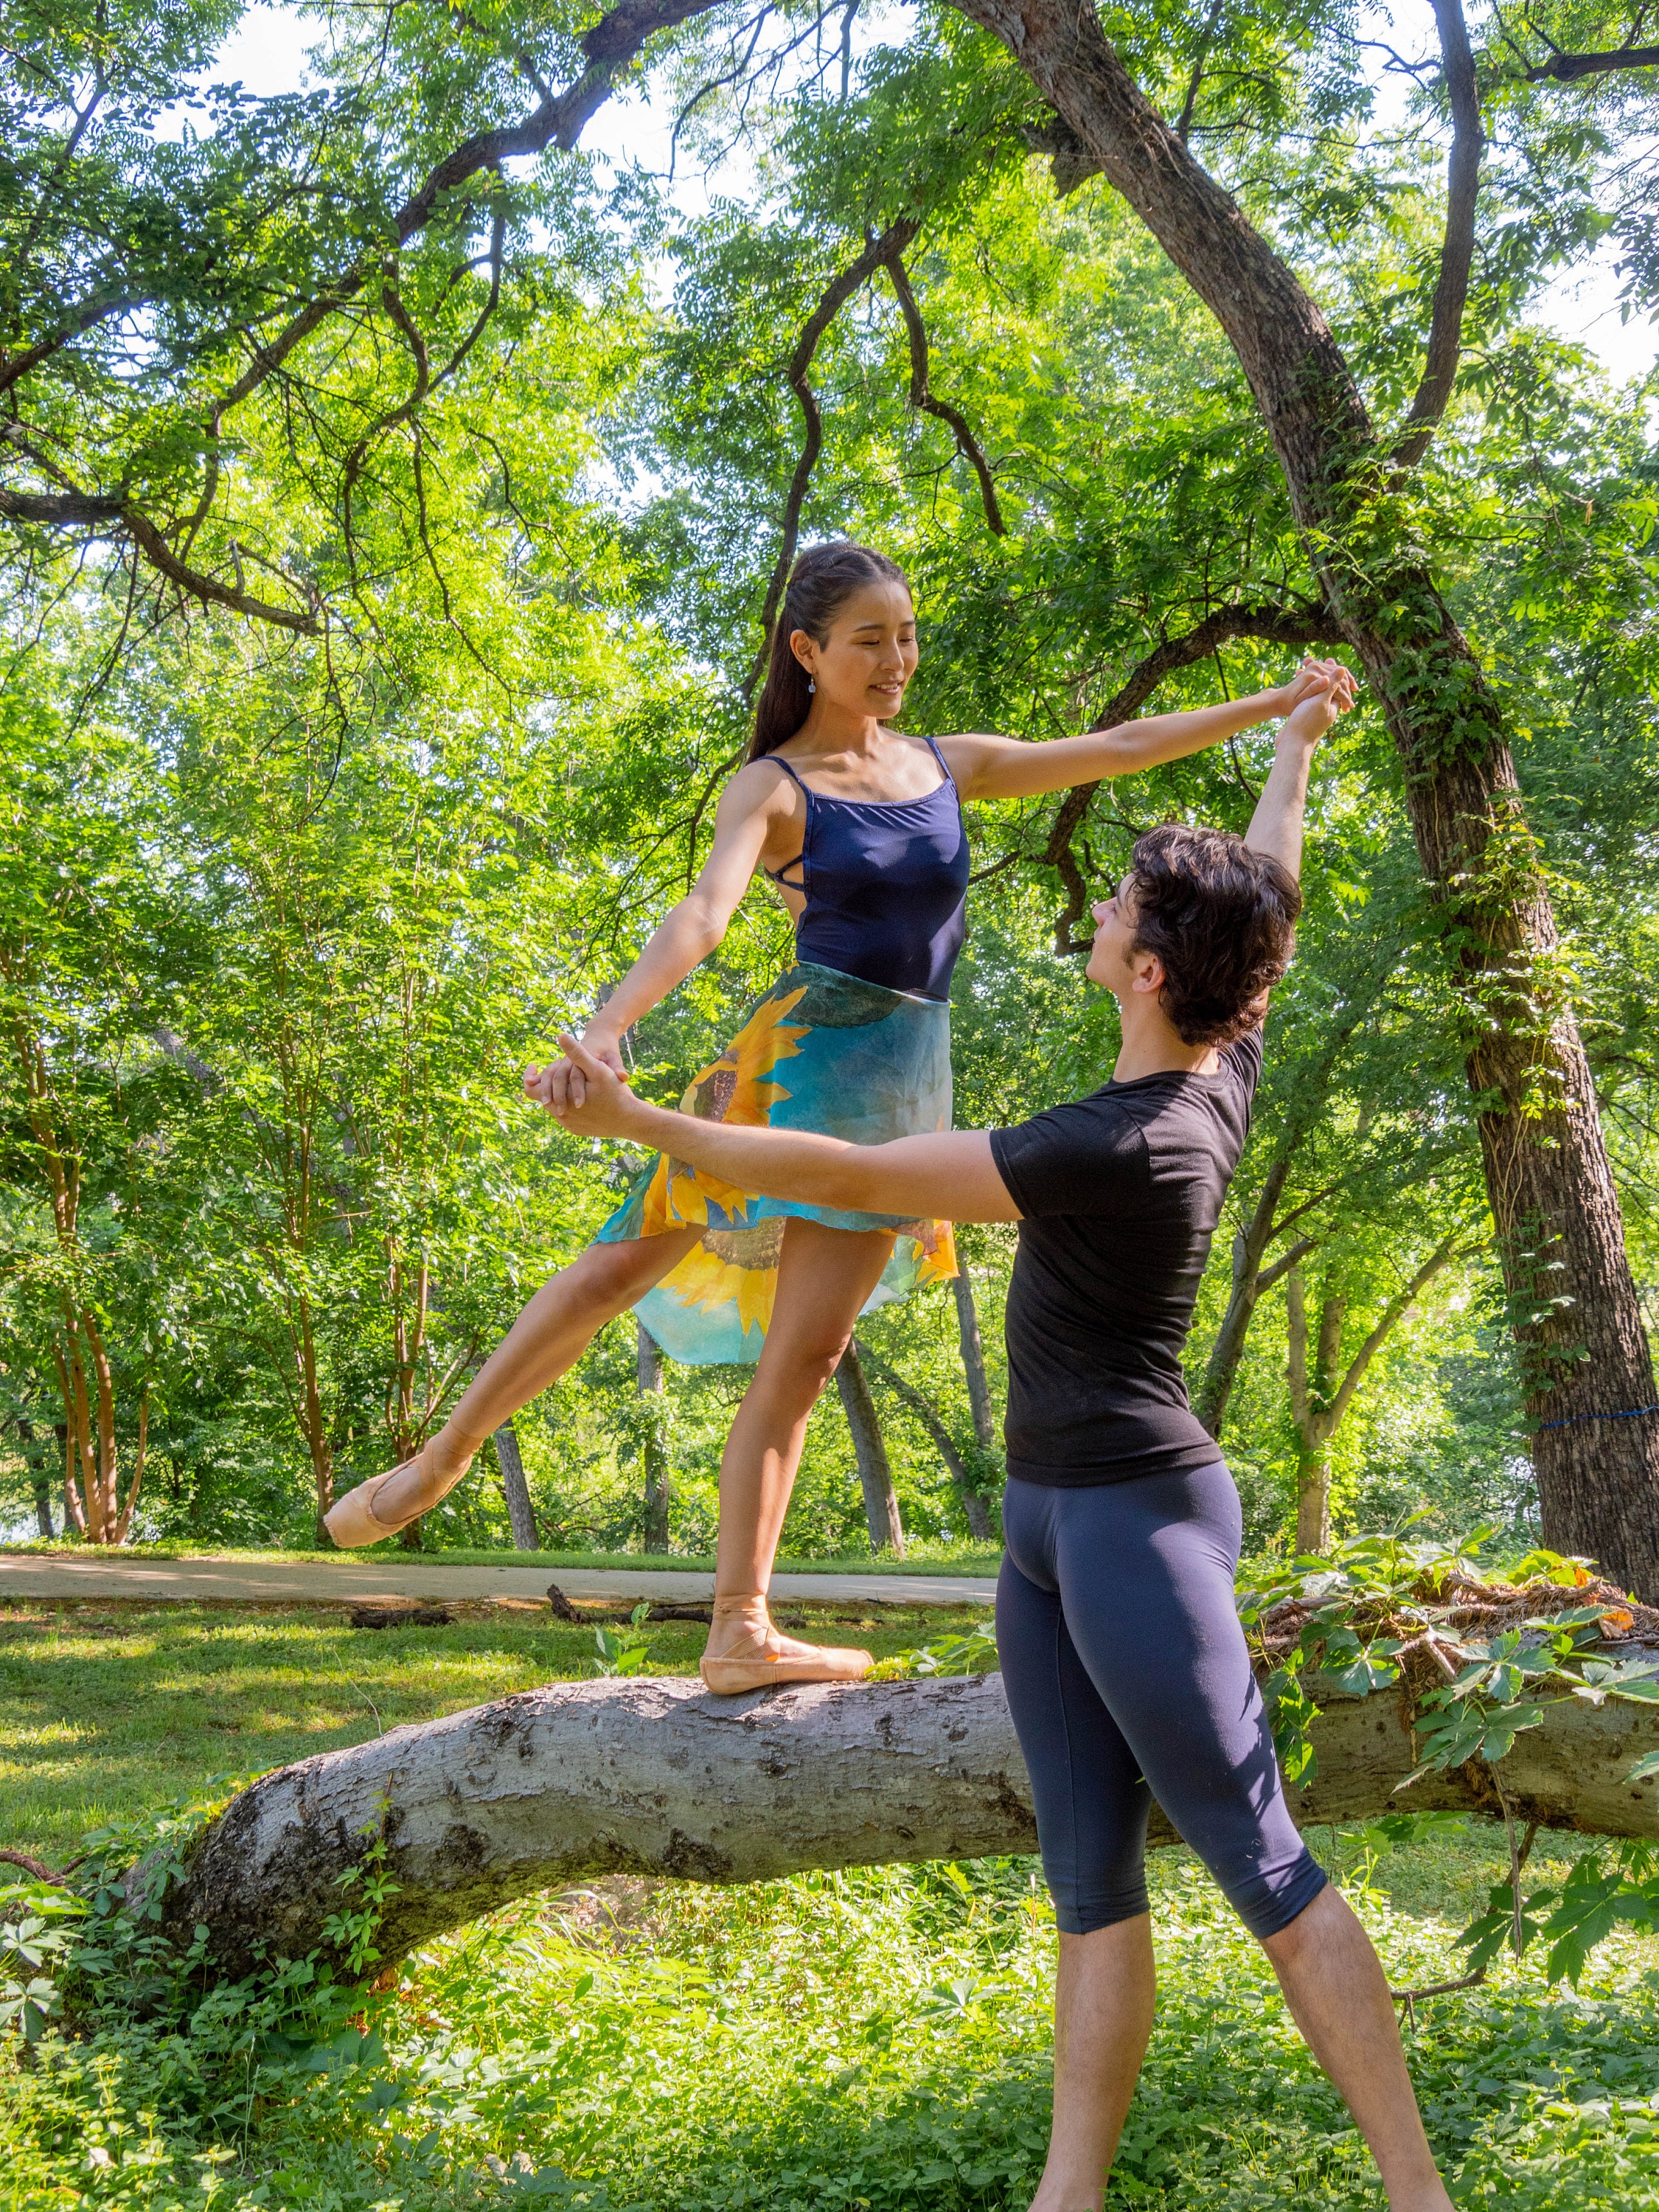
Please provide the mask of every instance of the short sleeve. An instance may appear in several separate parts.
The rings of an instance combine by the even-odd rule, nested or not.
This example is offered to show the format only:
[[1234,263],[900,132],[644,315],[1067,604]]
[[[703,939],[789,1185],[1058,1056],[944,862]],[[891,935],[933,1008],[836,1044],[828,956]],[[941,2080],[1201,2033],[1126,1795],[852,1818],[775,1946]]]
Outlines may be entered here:
[[1223,1048],[1223,1061],[1238,1085],[1247,1115],[1262,1073],[1264,1060],[1263,1030],[1259,1025]]
[[1150,1172],[1146,1140],[1135,1120],[1109,1098],[1100,1097],[1055,1107],[1018,1125],[989,1133],[994,1158],[1011,1196],[1024,1218],[1059,1215],[1096,1216],[1122,1212],[1141,1200],[1149,1188]]

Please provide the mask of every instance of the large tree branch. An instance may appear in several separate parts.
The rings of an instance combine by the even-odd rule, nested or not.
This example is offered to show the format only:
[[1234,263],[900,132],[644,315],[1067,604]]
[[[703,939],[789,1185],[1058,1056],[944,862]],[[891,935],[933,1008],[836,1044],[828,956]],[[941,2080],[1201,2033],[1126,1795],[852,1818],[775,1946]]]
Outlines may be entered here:
[[[221,1976],[246,1975],[262,1955],[300,1959],[328,1948],[323,1927],[343,1894],[338,1882],[381,1838],[395,1888],[374,1940],[386,1960],[517,1897],[618,1871],[723,1884],[769,1879],[800,1869],[1030,1852],[1036,1843],[1028,1782],[998,1674],[713,1698],[694,1681],[662,1678],[555,1686],[387,1735],[270,1773],[240,1794],[209,1829],[162,1906],[164,1929],[188,1942],[199,1925]],[[1659,1709],[1565,1699],[1518,1738],[1504,1764],[1505,1794],[1520,1819],[1595,1833],[1659,1837],[1654,1786],[1626,1784],[1632,1760],[1659,1744]],[[1393,1792],[1417,1763],[1408,1707],[1395,1692],[1346,1699],[1320,1689],[1316,1780],[1290,1801],[1304,1826],[1410,1809],[1496,1810],[1489,1771],[1478,1765],[1425,1777],[1403,1800]],[[1155,1811],[1151,1840],[1176,1839]],[[155,1869],[139,1867],[129,1887],[144,1890]]]
[[1462,325],[1473,261],[1480,162],[1484,144],[1479,87],[1461,0],[1432,0],[1444,63],[1445,80],[1453,123],[1453,140],[1449,159],[1447,214],[1425,370],[1407,416],[1406,433],[1395,447],[1394,460],[1401,468],[1414,466],[1426,450],[1450,397],[1461,355]]
[[150,564],[181,591],[204,604],[217,605],[305,635],[319,635],[324,629],[323,618],[313,610],[301,610],[276,605],[193,567],[179,558],[155,524],[136,505],[125,504],[122,511],[122,525]]
[[817,345],[844,304],[890,256],[906,249],[921,228],[919,218],[902,217],[878,236],[867,241],[863,252],[829,283],[803,327],[786,368],[786,379],[802,411],[805,435],[785,504],[779,550],[767,587],[761,619],[762,641],[744,686],[744,700],[751,698],[767,662],[773,627],[798,544],[801,512],[811,477],[822,447],[822,416],[807,377]]
[[320,635],[324,623],[317,612],[278,605],[190,565],[176,555],[160,530],[136,505],[121,498],[75,492],[48,494],[17,492],[0,485],[0,517],[52,527],[71,526],[101,533],[130,536],[149,564],[179,589],[203,604],[216,605],[307,635]]
[[[443,202],[480,173],[550,149],[573,150],[586,123],[608,97],[617,78],[653,35],[711,9],[716,0],[624,0],[592,27],[580,42],[591,65],[574,83],[543,99],[536,109],[520,123],[475,134],[434,165],[393,217],[389,248],[395,254],[425,228]],[[385,257],[382,250],[340,272],[271,339],[256,346],[248,368],[216,404],[214,422],[251,395],[322,322],[355,296]]]
[[12,388],[72,340],[110,319],[154,304],[149,295],[122,293],[112,297],[85,302],[67,313],[49,335],[16,355],[0,357],[0,394]]
[[[252,349],[246,368],[227,389],[201,404],[209,448],[204,493],[181,529],[186,552],[204,520],[219,480],[215,445],[227,415],[262,387],[303,342],[343,307],[477,176],[556,148],[567,151],[651,37],[712,8],[715,0],[622,0],[588,30],[580,43],[588,64],[575,82],[557,93],[549,91],[520,57],[524,71],[542,93],[538,106],[519,123],[474,134],[434,164],[398,209],[386,236],[348,266],[320,279],[313,295],[266,339],[246,334]],[[181,532],[165,529],[123,495],[66,493],[58,495],[0,489],[0,517],[49,528],[119,529],[131,537],[144,558],[181,591],[196,599],[310,635],[321,629],[318,616],[276,605],[191,565],[171,543]],[[73,337],[101,320],[143,303],[125,296],[88,303],[60,319],[60,326],[26,350],[0,363],[0,391],[16,385]],[[464,359],[499,297],[501,225],[498,213],[491,257],[491,290],[484,316],[436,380],[441,383]],[[431,380],[421,356],[423,343],[393,294],[384,303],[417,357],[418,406]]]
[[1659,67],[1659,46],[1643,47],[1630,47],[1601,52],[1553,53],[1547,62],[1528,68],[1524,73],[1528,82],[1554,81],[1566,84],[1595,75],[1626,70]]
[[929,349],[926,329],[906,273],[900,250],[895,246],[887,258],[886,267],[907,327],[911,363],[909,398],[911,406],[940,419],[952,430],[958,448],[975,471],[988,528],[997,536],[1006,532],[987,459],[960,412],[933,394],[930,384]]
[[1093,11],[1066,0],[951,0],[951,5],[1000,40],[1108,179],[1137,214],[1217,319],[1239,358],[1283,465],[1298,523],[1322,520],[1333,483],[1333,449],[1361,459],[1375,450],[1372,426],[1350,369],[1322,312],[1288,265],[1255,230],[1234,198],[1196,162],[1126,69]]

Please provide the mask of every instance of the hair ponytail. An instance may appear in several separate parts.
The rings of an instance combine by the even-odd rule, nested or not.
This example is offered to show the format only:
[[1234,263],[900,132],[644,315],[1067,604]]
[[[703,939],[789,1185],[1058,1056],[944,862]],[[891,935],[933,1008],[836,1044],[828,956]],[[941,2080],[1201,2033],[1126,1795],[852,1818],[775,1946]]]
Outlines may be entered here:
[[751,762],[766,757],[798,732],[805,722],[811,704],[808,673],[793,651],[791,638],[796,630],[805,630],[819,645],[826,645],[833,619],[848,597],[863,585],[882,582],[908,586],[903,573],[887,556],[844,539],[810,548],[795,561],[773,629],[765,682],[756,708],[755,726],[747,757]]

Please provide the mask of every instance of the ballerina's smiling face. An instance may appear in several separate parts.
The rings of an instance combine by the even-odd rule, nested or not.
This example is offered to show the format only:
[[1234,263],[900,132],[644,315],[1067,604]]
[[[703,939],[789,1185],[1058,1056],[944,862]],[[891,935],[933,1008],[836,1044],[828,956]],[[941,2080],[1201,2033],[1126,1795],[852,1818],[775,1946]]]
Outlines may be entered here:
[[908,592],[896,581],[873,581],[859,586],[836,609],[823,643],[801,629],[791,634],[791,648],[816,684],[815,705],[865,719],[889,721],[897,714],[919,658],[914,610]]

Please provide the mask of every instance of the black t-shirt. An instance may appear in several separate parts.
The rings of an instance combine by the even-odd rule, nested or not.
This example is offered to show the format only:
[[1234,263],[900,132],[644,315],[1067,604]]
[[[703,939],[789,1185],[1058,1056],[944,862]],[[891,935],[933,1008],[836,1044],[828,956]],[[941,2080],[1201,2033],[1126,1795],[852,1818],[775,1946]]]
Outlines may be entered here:
[[1005,1320],[1011,1379],[1005,1429],[1010,1475],[1040,1485],[1082,1486],[1197,1467],[1218,1459],[1218,1447],[1190,1411],[1181,1357],[1214,1231],[1246,1137],[1263,1056],[1259,1030],[1223,1049],[1214,1074],[1168,1072],[1118,1084],[990,1135],[994,1160],[1023,1218]]

